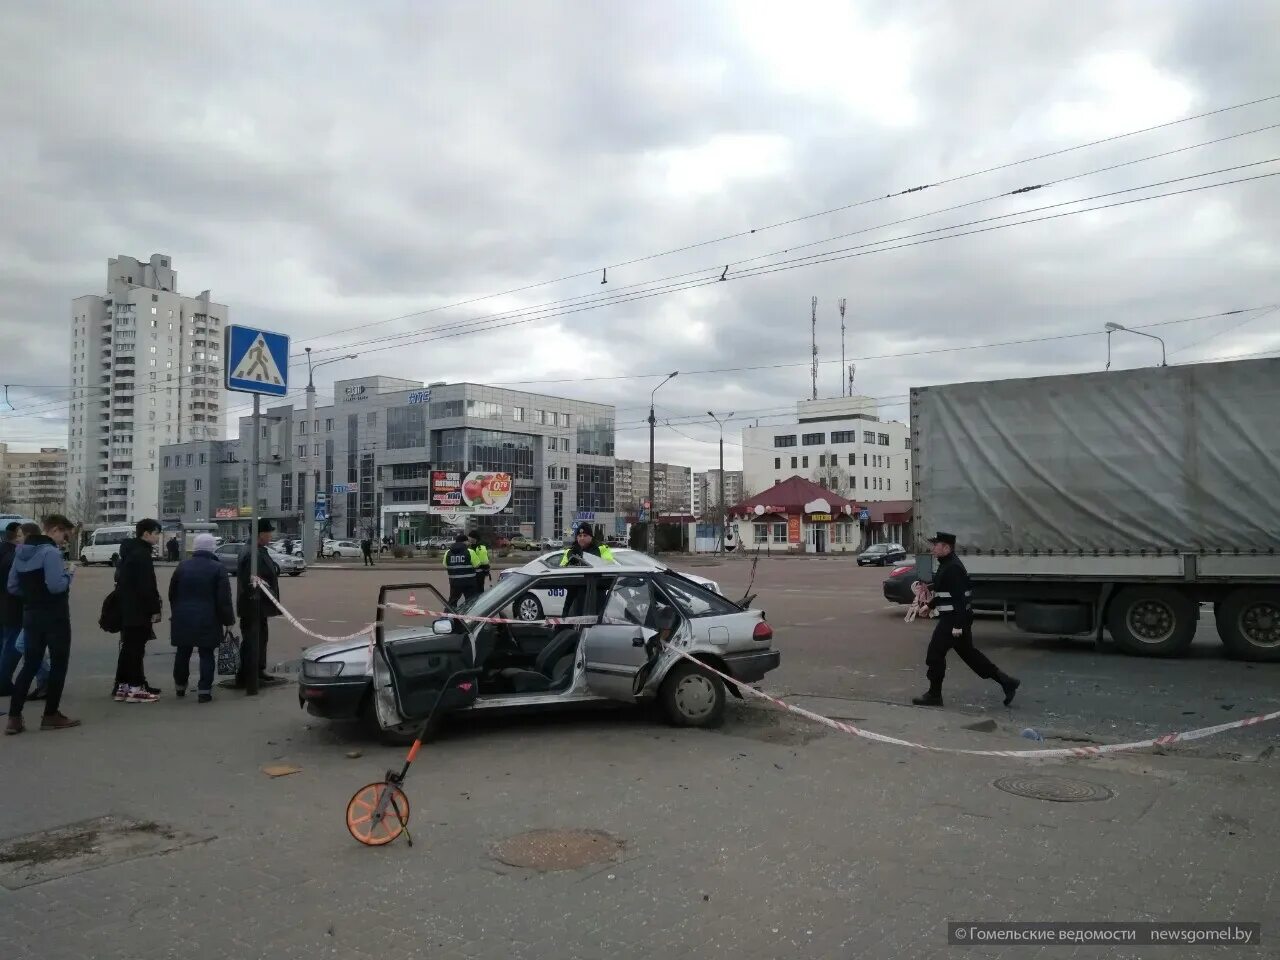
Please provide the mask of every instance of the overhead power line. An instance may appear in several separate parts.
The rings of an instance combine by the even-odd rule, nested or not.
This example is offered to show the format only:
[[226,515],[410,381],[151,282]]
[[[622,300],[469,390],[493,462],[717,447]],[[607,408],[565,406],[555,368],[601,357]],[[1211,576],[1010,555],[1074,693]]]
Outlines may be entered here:
[[1279,93],[1107,137],[972,171],[918,186],[910,187],[819,211],[617,262],[589,268],[562,276],[416,311],[391,318],[343,328],[298,341],[303,343],[447,310],[601,273],[606,276],[609,271],[712,245],[763,233],[771,230],[894,198],[916,193],[1049,158],[1067,154],[1217,115],[1280,99]]

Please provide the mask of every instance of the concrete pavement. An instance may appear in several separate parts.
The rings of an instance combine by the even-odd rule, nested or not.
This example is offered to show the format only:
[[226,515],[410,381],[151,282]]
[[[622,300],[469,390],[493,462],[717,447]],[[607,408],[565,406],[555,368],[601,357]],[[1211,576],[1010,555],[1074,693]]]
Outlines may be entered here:
[[[1231,955],[1274,956],[1276,763],[1259,752],[1278,732],[1259,728],[1231,743],[1242,758],[1180,750],[1091,761],[1033,762],[925,754],[856,740],[750,704],[735,704],[720,731],[672,730],[628,709],[454,724],[422,753],[407,782],[415,846],[362,849],[346,834],[342,813],[352,792],[403,758],[348,729],[306,717],[291,688],[271,689],[254,701],[219,690],[211,705],[172,698],[164,639],[148,659],[149,676],[167,691],[158,705],[117,705],[105,697],[115,645],[90,627],[109,571],[76,575],[77,638],[66,710],[86,720],[77,731],[26,734],[0,743],[8,800],[0,809],[0,842],[30,835],[45,881],[22,885],[23,864],[0,852],[0,906],[8,957],[433,957],[939,957],[960,955],[945,944],[947,920],[1262,920],[1263,944]],[[1274,670],[1223,661],[1209,643],[1182,664],[1011,639],[1002,646],[988,624],[979,643],[1028,682],[1012,711],[957,663],[940,712],[900,706],[902,696],[916,690],[928,624],[908,624],[877,600],[876,572],[787,561],[757,570],[756,588],[776,630],[784,666],[765,683],[812,707],[887,733],[950,746],[1029,748],[1016,730],[1056,715],[1067,733],[1127,734],[1193,710],[1210,721],[1275,701]],[[493,857],[493,844],[528,830],[553,827],[603,830],[625,842],[619,860],[575,871],[543,873],[508,866]],[[283,583],[285,602],[333,633],[372,615],[374,574],[314,573]],[[155,826],[111,857],[68,859],[40,846],[40,832],[109,815]],[[1014,774],[1081,781],[1110,790],[1109,800],[1053,803],[1008,794],[992,784]],[[991,955],[1052,957],[1138,956],[1111,948],[1004,949]],[[310,641],[278,629],[271,659],[293,658]],[[727,564],[716,575],[731,593],[745,586],[746,566]],[[299,772],[271,779],[263,765],[294,764]]]

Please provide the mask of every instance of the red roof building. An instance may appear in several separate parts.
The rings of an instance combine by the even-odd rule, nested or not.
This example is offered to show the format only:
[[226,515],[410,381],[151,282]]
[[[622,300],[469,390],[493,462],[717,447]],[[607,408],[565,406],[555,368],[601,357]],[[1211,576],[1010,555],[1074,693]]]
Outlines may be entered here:
[[734,506],[728,511],[730,520],[736,522],[739,543],[744,551],[765,550],[769,551],[822,553],[833,552],[859,552],[862,548],[862,531],[859,524],[861,509],[858,504],[802,477],[794,476]]

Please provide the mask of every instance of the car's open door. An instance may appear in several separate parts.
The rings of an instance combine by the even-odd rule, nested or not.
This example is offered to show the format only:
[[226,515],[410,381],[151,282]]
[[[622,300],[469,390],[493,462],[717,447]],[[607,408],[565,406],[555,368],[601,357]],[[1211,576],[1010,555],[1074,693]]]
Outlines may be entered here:
[[589,692],[610,699],[632,703],[639,695],[662,659],[676,655],[662,650],[659,636],[670,636],[672,629],[678,622],[678,616],[665,598],[654,587],[651,576],[645,575],[618,576],[610,589],[599,623],[586,629],[585,668]]
[[477,687],[474,677],[450,684],[452,676],[473,666],[474,647],[464,621],[450,620],[449,632],[437,633],[436,622],[445,619],[436,615],[455,612],[432,584],[416,583],[380,587],[373,662],[375,706],[380,725],[386,730],[422,722],[439,701],[440,710],[450,710],[469,705],[475,699]]

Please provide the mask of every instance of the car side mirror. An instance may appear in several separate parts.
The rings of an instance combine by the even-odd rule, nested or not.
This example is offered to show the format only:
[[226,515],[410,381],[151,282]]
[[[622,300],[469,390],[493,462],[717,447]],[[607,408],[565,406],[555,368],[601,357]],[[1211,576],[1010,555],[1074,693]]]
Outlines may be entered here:
[[433,621],[433,632],[437,635],[451,635],[454,631],[454,621],[449,618],[442,618]]

